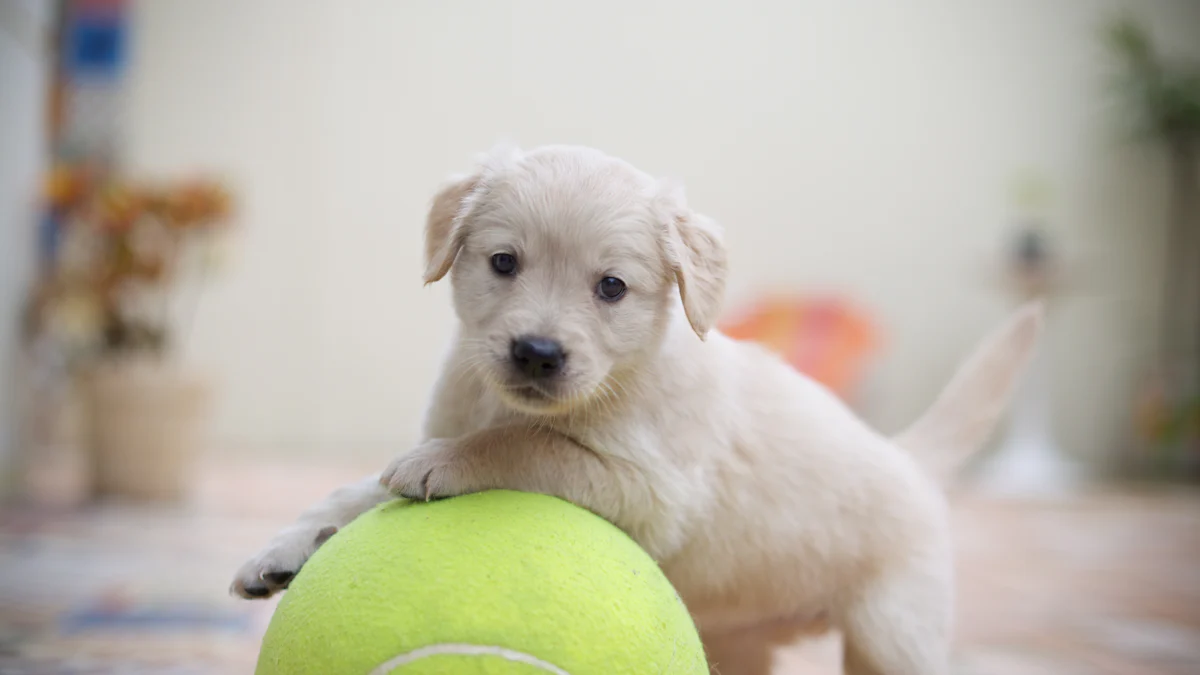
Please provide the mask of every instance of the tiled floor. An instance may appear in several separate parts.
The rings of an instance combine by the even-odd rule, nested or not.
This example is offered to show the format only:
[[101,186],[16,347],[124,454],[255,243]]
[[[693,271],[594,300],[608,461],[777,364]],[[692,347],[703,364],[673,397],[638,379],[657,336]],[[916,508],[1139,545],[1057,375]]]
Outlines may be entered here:
[[[103,673],[222,675],[252,672],[258,642],[274,604],[233,600],[224,592],[234,567],[280,524],[331,487],[360,474],[359,468],[223,465],[205,470],[194,502],[186,508],[150,510],[112,505],[79,513],[53,515],[11,511],[0,514],[0,674]],[[955,672],[964,675],[1135,675],[1200,673],[1200,493],[1135,493],[1110,491],[1059,504],[999,503],[965,495],[955,498],[955,522],[960,548],[960,604]],[[780,673],[838,673],[836,636],[785,651],[778,660]]]
[[[1135,493],[1107,491],[1060,504],[1029,504],[991,501],[962,494],[955,499],[954,518],[959,549],[959,600],[955,673],[962,675],[1179,675],[1200,673],[1200,494]],[[780,660],[780,673],[837,673],[836,645],[832,641],[788,651]]]

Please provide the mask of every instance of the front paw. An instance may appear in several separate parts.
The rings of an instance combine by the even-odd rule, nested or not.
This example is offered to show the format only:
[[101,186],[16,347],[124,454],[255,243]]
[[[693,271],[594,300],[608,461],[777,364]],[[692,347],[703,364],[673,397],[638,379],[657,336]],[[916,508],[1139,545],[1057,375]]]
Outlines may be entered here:
[[334,525],[320,528],[297,527],[282,532],[261,552],[242,566],[238,571],[230,587],[230,592],[248,599],[260,599],[267,598],[287,588],[298,571],[316,549],[338,530]]
[[396,494],[409,499],[429,501],[435,499],[457,496],[475,490],[470,483],[471,468],[453,440],[443,439],[434,439],[425,442],[416,448],[394,459],[380,477],[380,484]]

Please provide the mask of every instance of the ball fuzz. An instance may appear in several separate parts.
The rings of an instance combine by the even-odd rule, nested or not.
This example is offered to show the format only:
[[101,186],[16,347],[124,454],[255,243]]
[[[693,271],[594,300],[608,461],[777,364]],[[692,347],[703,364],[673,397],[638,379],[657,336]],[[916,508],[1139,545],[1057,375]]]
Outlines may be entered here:
[[391,502],[363,515],[324,544],[304,566],[281,601],[265,635],[256,675],[608,675],[620,673],[704,674],[709,672],[697,632],[684,606],[654,561],[620,530],[590,512],[549,496],[496,490],[429,503]]

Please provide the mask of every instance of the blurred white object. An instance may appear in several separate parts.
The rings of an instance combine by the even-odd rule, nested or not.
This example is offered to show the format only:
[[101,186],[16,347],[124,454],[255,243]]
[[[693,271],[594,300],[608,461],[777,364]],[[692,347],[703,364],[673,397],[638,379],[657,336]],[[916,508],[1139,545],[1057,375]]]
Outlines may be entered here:
[[[1026,497],[1052,497],[1072,494],[1083,481],[1079,467],[1067,459],[1054,439],[1050,417],[1050,364],[1046,358],[1045,335],[1032,356],[1025,375],[1015,393],[1008,435],[998,449],[984,464],[977,485],[984,492],[1001,496]],[[1061,288],[1057,262],[1052,254],[1041,218],[1031,217],[1019,231],[1010,261],[1009,282],[1022,302],[1037,298],[1047,300]],[[1025,207],[1036,213],[1043,204],[1045,187],[1036,181],[1024,187],[1026,193],[1021,200]]]
[[0,150],[0,322],[0,499],[18,493],[21,460],[19,449],[22,440],[17,429],[23,424],[18,410],[27,395],[21,384],[21,346],[17,331],[28,286],[34,275],[36,262],[36,212],[34,205],[46,154],[46,124],[45,103],[50,64],[49,35],[56,3],[22,0],[18,2],[0,0]]
[[1053,437],[1050,421],[1049,390],[1049,370],[1044,347],[1040,347],[1031,360],[1027,373],[1014,398],[1012,418],[1007,437],[983,466],[976,486],[983,492],[1000,496],[1027,497],[1047,497],[1066,496],[1076,491],[1082,484],[1082,473],[1078,466],[1065,457]]

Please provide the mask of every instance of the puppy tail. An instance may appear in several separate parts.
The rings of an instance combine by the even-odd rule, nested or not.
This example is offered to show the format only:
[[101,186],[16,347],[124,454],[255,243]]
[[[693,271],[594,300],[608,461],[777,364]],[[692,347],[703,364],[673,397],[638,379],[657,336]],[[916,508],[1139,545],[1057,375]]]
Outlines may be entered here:
[[1024,370],[1033,353],[1044,322],[1044,304],[1035,300],[1018,309],[1003,325],[984,341],[960,368],[929,409],[913,425],[892,439],[901,447],[914,454],[942,485],[947,484],[966,461],[981,448],[1004,412]]

